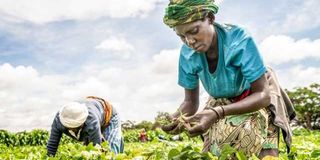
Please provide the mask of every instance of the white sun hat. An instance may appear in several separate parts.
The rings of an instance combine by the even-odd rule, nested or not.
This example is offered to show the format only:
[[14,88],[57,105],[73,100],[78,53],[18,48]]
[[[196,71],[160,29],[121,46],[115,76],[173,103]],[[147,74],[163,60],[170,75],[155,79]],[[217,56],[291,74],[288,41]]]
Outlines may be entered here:
[[59,115],[60,121],[64,127],[69,128],[76,128],[82,125],[86,120],[88,116],[88,109],[86,105],[78,102],[70,102],[72,103],[65,104],[61,109],[59,112]]

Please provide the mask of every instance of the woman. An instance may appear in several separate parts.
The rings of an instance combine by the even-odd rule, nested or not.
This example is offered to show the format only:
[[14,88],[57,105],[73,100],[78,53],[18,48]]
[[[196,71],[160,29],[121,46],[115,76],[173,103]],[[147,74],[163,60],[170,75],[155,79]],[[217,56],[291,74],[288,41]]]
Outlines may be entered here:
[[[275,76],[271,69],[267,69],[264,64],[256,45],[251,36],[243,29],[235,25],[215,23],[215,15],[219,8],[214,4],[212,0],[171,0],[165,11],[164,23],[174,30],[184,43],[181,49],[179,61],[179,78],[178,82],[185,90],[185,98],[178,111],[172,114],[172,123],[162,127],[164,131],[175,134],[186,128],[191,136],[204,135],[204,152],[210,151],[219,157],[222,146],[228,144],[248,155],[256,154],[261,158],[267,155],[274,156],[278,156],[278,146],[279,126],[286,134],[285,140],[288,146],[290,146],[291,138],[290,126],[289,128],[284,102],[281,95],[281,89],[278,84]],[[199,104],[199,78],[210,97],[204,109],[196,114]],[[184,118],[185,122],[181,123],[176,120],[182,114],[190,117]]]
[[98,144],[100,145],[103,141],[107,140],[111,149],[114,153],[123,153],[124,144],[121,131],[121,126],[119,116],[114,107],[105,100],[99,97],[89,96],[84,101],[74,102],[69,103],[63,106],[59,112],[56,115],[53,122],[50,135],[50,138],[47,145],[47,154],[51,156],[55,155],[58,148],[59,143],[63,133],[68,136],[76,140],[84,142],[85,146],[91,142],[95,145]]

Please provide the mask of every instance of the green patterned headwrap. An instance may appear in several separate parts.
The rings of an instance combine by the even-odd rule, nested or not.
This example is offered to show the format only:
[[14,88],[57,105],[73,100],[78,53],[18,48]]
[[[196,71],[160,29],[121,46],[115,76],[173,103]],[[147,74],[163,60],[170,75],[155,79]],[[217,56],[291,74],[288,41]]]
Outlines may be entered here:
[[207,14],[207,13],[211,12],[215,15],[218,11],[218,6],[214,4],[214,0],[170,0],[170,2],[168,6],[167,6],[165,10],[165,14],[163,19],[164,23],[170,27],[171,28],[176,26],[182,24],[188,23],[196,20],[203,19]]

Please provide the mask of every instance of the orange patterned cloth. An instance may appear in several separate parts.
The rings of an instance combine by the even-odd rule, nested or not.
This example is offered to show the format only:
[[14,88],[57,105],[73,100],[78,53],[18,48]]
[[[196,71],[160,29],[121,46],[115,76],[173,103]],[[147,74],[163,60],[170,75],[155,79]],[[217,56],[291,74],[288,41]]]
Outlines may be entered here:
[[105,122],[104,126],[107,126],[108,125],[111,118],[112,112],[112,105],[106,100],[102,98],[94,96],[89,96],[85,98],[89,99],[93,99],[96,100],[100,102],[104,108],[105,114]]

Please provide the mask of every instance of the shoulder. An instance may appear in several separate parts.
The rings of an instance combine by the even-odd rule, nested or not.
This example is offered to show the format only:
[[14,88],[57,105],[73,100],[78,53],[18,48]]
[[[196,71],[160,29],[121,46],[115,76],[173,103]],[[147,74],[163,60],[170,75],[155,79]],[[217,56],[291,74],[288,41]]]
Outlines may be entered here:
[[215,23],[215,25],[216,27],[224,32],[226,33],[224,34],[231,35],[246,34],[248,34],[248,30],[245,28],[239,25],[230,24],[226,23]]
[[186,61],[190,64],[193,64],[194,62],[196,65],[201,58],[200,53],[187,46],[186,44],[183,44],[180,51],[180,62],[182,61]]
[[219,35],[223,35],[225,40],[230,44],[228,45],[236,45],[240,43],[245,40],[250,39],[251,39],[251,35],[247,29],[241,26],[232,24],[222,23],[224,24],[215,23],[216,27],[218,28],[218,32],[222,32],[223,33]]
[[183,44],[180,50],[180,58],[183,58],[187,60],[191,59],[194,55],[196,51],[189,47],[185,44]]
[[199,69],[200,64],[202,63],[201,56],[202,53],[200,53],[187,46],[188,45],[184,44],[183,45],[181,48],[179,60],[179,65],[180,69],[181,67],[187,70],[194,72]]
[[95,128],[100,126],[100,122],[98,117],[96,111],[95,111],[90,107],[88,107],[88,116],[85,122],[85,124],[87,127],[87,129],[97,129]]
[[60,120],[60,117],[59,112],[57,112],[54,119],[51,127],[55,129],[61,130],[61,131],[65,130],[65,128],[62,124]]

